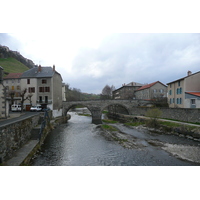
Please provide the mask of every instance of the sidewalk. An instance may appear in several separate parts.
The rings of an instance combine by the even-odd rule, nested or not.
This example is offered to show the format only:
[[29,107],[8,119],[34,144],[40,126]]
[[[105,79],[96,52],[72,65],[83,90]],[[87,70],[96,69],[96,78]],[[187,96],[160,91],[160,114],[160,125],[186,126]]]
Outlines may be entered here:
[[[194,124],[187,122],[173,121],[174,120],[161,119],[159,118],[156,120],[170,122],[180,124],[187,125],[191,126],[200,127],[200,125],[196,124]],[[136,116],[137,118],[150,119],[149,117],[141,116]]]
[[25,160],[33,151],[35,147],[36,147],[39,142],[38,140],[31,140],[27,142],[22,148],[17,151],[13,157],[4,164],[4,166],[20,166]]

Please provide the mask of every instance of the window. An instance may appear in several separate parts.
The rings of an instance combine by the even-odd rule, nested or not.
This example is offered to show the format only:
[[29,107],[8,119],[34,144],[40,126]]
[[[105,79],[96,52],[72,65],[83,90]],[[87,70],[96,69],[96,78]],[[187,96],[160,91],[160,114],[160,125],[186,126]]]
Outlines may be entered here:
[[182,94],[182,88],[179,89],[180,94]]
[[170,104],[172,104],[172,99],[170,97]]
[[45,92],[50,92],[50,87],[45,87]]
[[28,90],[29,93],[35,93],[35,87],[29,87]]
[[42,96],[39,96],[39,102],[42,103]]
[[153,92],[156,93],[158,91],[155,89],[153,89]]
[[12,90],[14,90],[14,86],[12,86]]
[[20,86],[17,86],[17,90],[20,90]]
[[27,79],[27,84],[30,84],[30,79]]
[[39,87],[39,92],[44,92],[44,87]]
[[46,79],[42,79],[42,84],[46,84],[47,82],[47,80]]
[[178,86],[180,86],[180,81],[178,81]]
[[169,95],[172,95],[172,90],[169,90]]
[[50,87],[39,87],[39,92],[50,92]]
[[48,96],[45,96],[45,103],[48,103]]
[[173,103],[175,103],[175,99],[173,97]]
[[181,97],[179,102],[180,102],[181,105],[182,103],[182,99]]
[[196,104],[196,100],[195,102],[196,99],[191,99],[191,104],[194,105]]

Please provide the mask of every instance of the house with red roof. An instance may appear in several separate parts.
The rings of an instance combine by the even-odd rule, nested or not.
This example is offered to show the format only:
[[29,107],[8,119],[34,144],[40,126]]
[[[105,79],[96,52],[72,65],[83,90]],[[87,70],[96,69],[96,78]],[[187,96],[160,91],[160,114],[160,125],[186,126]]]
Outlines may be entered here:
[[167,97],[167,86],[159,81],[158,81],[148,84],[145,85],[136,90],[135,95],[137,100],[138,99],[149,100],[153,100],[159,98],[163,98]]
[[180,107],[181,108],[200,108],[200,71],[193,74],[192,73],[191,71],[188,71],[186,76],[177,80],[167,83],[168,87],[168,99],[169,107],[174,108]]

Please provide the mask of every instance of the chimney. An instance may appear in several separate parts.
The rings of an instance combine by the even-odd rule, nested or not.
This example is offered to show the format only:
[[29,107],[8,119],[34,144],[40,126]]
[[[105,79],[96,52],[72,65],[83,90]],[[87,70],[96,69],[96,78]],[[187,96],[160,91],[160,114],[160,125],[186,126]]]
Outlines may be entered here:
[[193,73],[190,71],[188,71],[187,74],[189,76]]
[[39,65],[38,70],[38,72],[41,72],[42,68],[41,70],[41,65]]
[[55,73],[55,65],[53,65],[53,70]]

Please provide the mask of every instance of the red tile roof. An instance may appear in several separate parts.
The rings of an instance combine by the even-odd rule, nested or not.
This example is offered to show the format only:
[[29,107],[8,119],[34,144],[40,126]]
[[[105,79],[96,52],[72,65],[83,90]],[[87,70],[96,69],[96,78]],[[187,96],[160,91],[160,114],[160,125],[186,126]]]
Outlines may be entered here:
[[187,92],[185,93],[191,94],[197,96],[199,96],[200,98],[200,92]]
[[138,89],[137,90],[137,91],[149,88],[156,84],[157,83],[161,83],[159,84],[165,85],[163,84],[159,81],[157,81],[152,83],[151,83],[143,86]]
[[5,79],[15,79],[20,78],[23,73],[10,73],[5,77],[3,78]]

